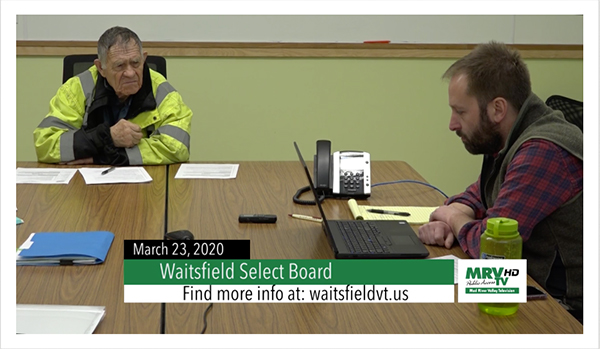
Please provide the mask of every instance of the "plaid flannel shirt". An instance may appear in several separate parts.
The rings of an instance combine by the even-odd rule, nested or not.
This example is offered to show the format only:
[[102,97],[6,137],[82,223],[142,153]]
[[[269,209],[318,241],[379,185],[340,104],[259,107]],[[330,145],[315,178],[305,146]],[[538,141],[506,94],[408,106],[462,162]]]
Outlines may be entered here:
[[467,205],[475,212],[475,220],[464,225],[458,234],[458,241],[462,249],[473,258],[479,258],[480,242],[480,236],[485,231],[488,218],[499,217],[505,217],[514,219],[518,221],[520,234],[524,243],[528,240],[535,226],[578,193],[583,190],[583,162],[552,142],[540,139],[533,139],[523,143],[516,153],[508,167],[504,181],[494,205],[485,210],[482,204],[480,193],[480,178],[463,192],[446,200],[445,205],[456,202]]

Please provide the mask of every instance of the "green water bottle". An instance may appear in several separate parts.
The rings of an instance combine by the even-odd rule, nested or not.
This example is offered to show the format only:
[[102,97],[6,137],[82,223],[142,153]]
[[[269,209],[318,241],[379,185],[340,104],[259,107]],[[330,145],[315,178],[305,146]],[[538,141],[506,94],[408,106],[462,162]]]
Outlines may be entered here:
[[[518,231],[518,222],[513,219],[498,217],[488,219],[487,224],[487,228],[481,236],[480,243],[480,259],[521,259],[522,253],[522,239]],[[518,309],[518,303],[479,303],[478,306],[480,310],[488,314],[495,315],[510,315],[515,313]]]

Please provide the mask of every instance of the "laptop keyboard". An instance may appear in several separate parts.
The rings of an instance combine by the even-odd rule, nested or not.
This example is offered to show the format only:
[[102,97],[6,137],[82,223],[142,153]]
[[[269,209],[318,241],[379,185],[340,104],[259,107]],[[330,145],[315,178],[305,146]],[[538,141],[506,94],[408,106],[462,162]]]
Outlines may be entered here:
[[347,245],[352,253],[381,254],[390,253],[389,245],[391,245],[391,241],[379,231],[375,223],[367,221],[362,221],[337,221],[340,232],[346,241]]

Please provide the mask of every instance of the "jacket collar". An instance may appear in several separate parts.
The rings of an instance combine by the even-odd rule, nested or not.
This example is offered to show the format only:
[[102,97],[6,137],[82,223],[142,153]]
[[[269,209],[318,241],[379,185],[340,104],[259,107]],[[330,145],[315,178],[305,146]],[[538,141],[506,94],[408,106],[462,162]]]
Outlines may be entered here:
[[[145,62],[143,72],[143,84],[138,92],[128,98],[132,98],[128,113],[125,119],[130,119],[145,111],[156,109],[156,102],[152,90],[152,83],[148,65]],[[90,116],[98,109],[103,107],[110,106],[116,103],[117,97],[114,89],[110,86],[105,78],[98,72],[95,90],[94,99],[88,112]]]
[[531,93],[522,106],[508,136],[504,148],[499,152],[502,154],[506,153],[512,146],[516,140],[523,132],[526,129],[539,119],[540,117],[553,112],[538,96],[533,93]]

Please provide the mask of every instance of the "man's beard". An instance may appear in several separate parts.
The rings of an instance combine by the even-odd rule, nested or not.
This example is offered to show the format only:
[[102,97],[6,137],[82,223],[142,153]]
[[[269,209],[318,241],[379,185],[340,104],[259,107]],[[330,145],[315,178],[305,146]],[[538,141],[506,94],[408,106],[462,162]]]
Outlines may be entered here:
[[460,131],[456,131],[457,136],[465,138],[464,144],[467,151],[472,154],[476,155],[481,154],[493,154],[498,152],[502,147],[502,137],[498,129],[499,129],[498,125],[494,125],[489,119],[486,110],[482,109],[480,112],[480,122],[470,137],[468,137]]

